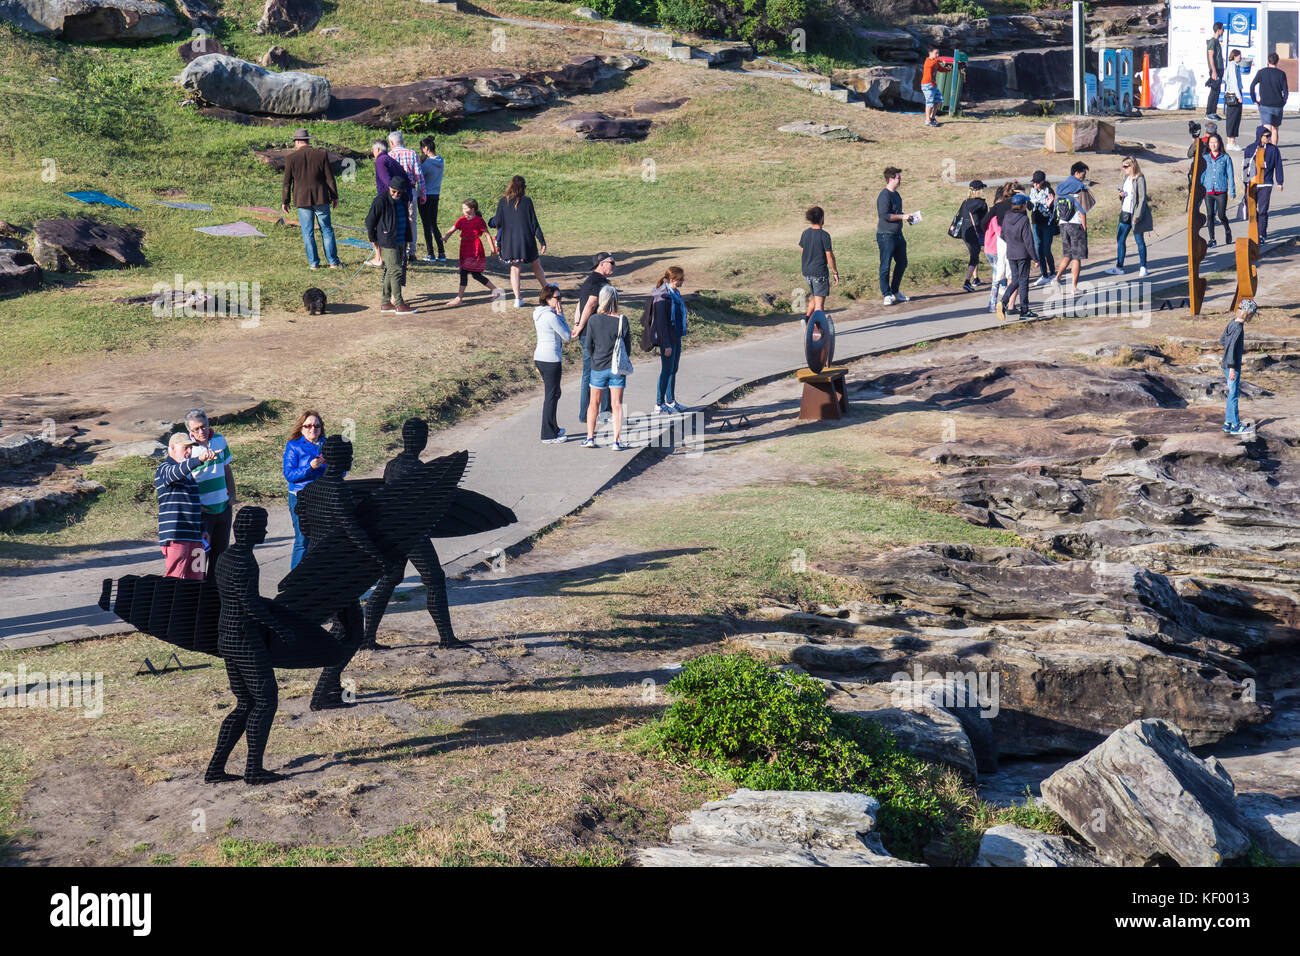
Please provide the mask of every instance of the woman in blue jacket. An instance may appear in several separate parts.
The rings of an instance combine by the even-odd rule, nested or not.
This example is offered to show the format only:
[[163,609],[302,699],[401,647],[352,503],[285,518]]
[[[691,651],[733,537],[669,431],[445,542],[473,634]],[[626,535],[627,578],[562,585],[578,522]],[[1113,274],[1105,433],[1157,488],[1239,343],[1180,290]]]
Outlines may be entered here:
[[306,551],[308,542],[302,533],[296,511],[297,495],[307,484],[325,474],[325,462],[321,454],[321,448],[324,438],[324,426],[322,417],[314,410],[307,410],[298,418],[285,449],[283,457],[283,474],[288,484],[288,501],[294,533],[294,544],[291,559],[291,569],[297,565]]
[[659,345],[661,357],[661,372],[658,380],[655,413],[682,413],[690,409],[675,402],[675,380],[681,353],[682,337],[686,330],[686,309],[679,290],[684,280],[684,272],[679,266],[669,266],[656,284],[652,296],[652,327],[653,341]]
[[1221,137],[1217,133],[1207,136],[1207,152],[1204,157],[1205,167],[1200,180],[1205,188],[1205,205],[1209,234],[1209,248],[1217,246],[1215,238],[1215,221],[1217,216],[1223,227],[1226,243],[1232,243],[1230,223],[1227,213],[1228,198],[1235,198],[1235,181],[1232,161],[1224,150]]

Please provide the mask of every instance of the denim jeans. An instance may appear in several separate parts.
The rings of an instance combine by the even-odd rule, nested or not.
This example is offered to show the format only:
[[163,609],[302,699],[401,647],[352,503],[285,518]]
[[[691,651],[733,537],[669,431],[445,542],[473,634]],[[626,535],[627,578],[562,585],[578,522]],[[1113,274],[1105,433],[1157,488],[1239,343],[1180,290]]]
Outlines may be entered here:
[[1232,427],[1236,427],[1240,424],[1238,414],[1238,406],[1241,378],[1241,370],[1236,368],[1236,375],[1230,378],[1225,368],[1224,372],[1227,391],[1225,414],[1225,424]]
[[675,400],[675,378],[680,360],[681,348],[681,342],[680,337],[674,336],[670,346],[672,355],[666,355],[661,347],[661,370],[657,385],[656,405],[673,404]]
[[1127,238],[1131,231],[1137,247],[1140,267],[1147,268],[1147,252],[1144,234],[1132,231],[1133,224],[1120,222],[1118,226],[1117,233],[1117,256],[1116,267],[1123,268],[1126,252]]
[[1040,271],[1040,277],[1049,278],[1055,275],[1056,265],[1052,251],[1053,230],[1050,225],[1039,225],[1034,223],[1031,216],[1031,231],[1034,247],[1035,259]]
[[338,257],[335,237],[331,222],[329,204],[323,204],[312,207],[299,207],[297,211],[304,248],[310,265],[315,267],[320,265],[315,239],[314,224],[319,223],[327,261],[332,265],[339,265],[340,261]]
[[288,502],[294,534],[294,543],[291,556],[291,571],[300,562],[307,548],[308,540],[303,534],[300,527],[299,519],[296,513],[297,494],[289,491]]
[[[591,362],[589,353],[583,340],[582,345],[582,375],[579,393],[580,405],[579,420],[585,424],[590,400],[591,376]],[[607,389],[602,391],[599,410],[601,413],[610,412],[612,408],[610,394]]]
[[[882,296],[896,295],[900,290],[902,277],[907,264],[906,241],[902,233],[885,233],[877,232],[877,239],[880,257],[879,279]],[[893,269],[891,278],[891,262]]]

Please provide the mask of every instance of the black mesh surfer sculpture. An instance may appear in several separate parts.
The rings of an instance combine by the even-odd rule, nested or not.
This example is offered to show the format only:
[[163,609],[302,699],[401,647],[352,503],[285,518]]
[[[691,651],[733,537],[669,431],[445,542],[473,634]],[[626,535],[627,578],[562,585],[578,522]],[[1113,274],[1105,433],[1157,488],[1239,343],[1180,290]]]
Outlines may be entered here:
[[[455,636],[451,623],[445,573],[430,537],[457,537],[499,529],[517,520],[513,512],[491,499],[459,487],[438,523],[422,536],[409,552],[387,554],[384,572],[365,605],[365,640],[362,647],[384,649],[376,640],[378,627],[395,588],[403,579],[408,558],[415,567],[426,590],[426,607],[437,628],[441,647],[465,646]],[[441,458],[427,464],[420,461],[420,456],[428,441],[428,424],[422,419],[410,418],[402,426],[403,451],[385,466],[384,483],[398,481],[436,464]]]
[[[321,452],[326,464],[325,474],[302,489],[297,497],[297,515],[302,533],[310,542],[303,563],[316,554],[316,564],[331,565],[336,574],[346,564],[348,573],[355,579],[373,581],[385,564],[384,556],[374,539],[359,519],[356,502],[344,477],[351,468],[353,459],[351,442],[335,434],[325,439]],[[335,612],[335,624],[344,653],[339,662],[322,670],[310,702],[311,710],[333,709],[344,706],[341,678],[342,671],[360,646],[364,635],[364,623],[360,603],[354,598],[343,603]],[[351,552],[339,549],[330,532],[341,533],[352,546]],[[324,567],[316,569],[323,579],[326,575]]]
[[[323,668],[312,704],[341,705],[341,674],[364,634],[358,600],[379,579],[395,555],[409,555],[431,536],[450,537],[492,530],[516,520],[512,512],[484,496],[456,488],[467,467],[469,455],[463,451],[439,458],[385,480],[343,481],[342,476],[351,463],[351,444],[333,435],[322,449],[329,466],[303,511],[311,528],[311,549],[279,585],[279,593],[272,601],[260,597],[257,565],[251,550],[265,539],[266,513],[261,508],[245,507],[235,517],[235,544],[224,555],[209,580],[198,581],[152,575],[132,575],[104,580],[99,605],[144,632],[185,650],[225,658],[237,704],[236,712],[226,717],[207,777],[214,781],[237,779],[225,772],[225,763],[242,730],[249,739],[249,760],[245,777],[250,783],[276,779],[260,766],[276,704],[273,669]],[[332,619],[336,622],[332,633],[321,626]],[[264,655],[254,642],[263,641]]]
[[216,749],[204,777],[209,784],[237,780],[241,777],[225,772],[226,763],[240,736],[247,733],[247,758],[243,780],[249,784],[262,784],[283,778],[263,768],[262,761],[278,701],[277,685],[269,651],[271,636],[277,628],[270,601],[261,596],[259,588],[259,569],[252,550],[266,539],[267,512],[261,507],[244,507],[234,519],[234,544],[220,555],[215,566],[216,585],[221,604],[218,627],[218,651],[226,663],[229,683],[238,703],[221,724]]

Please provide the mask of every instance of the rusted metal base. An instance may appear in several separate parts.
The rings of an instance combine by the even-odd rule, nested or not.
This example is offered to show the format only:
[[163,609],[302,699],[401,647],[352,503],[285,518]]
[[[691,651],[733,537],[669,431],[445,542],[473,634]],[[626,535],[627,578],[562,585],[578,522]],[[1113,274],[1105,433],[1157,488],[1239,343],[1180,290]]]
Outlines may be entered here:
[[816,374],[807,368],[797,372],[797,378],[804,385],[798,421],[804,422],[840,419],[848,410],[845,389],[845,376],[848,368],[831,366]]

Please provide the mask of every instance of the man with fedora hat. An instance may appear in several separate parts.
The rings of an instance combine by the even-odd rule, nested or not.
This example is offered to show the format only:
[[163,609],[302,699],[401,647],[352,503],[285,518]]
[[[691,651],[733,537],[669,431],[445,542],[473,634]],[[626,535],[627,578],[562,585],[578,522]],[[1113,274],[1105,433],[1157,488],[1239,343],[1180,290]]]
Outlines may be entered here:
[[286,162],[282,186],[282,210],[288,217],[291,194],[296,207],[303,243],[311,269],[318,269],[320,264],[315,241],[315,223],[319,223],[326,256],[331,268],[341,268],[330,217],[330,209],[338,206],[338,192],[326,150],[310,146],[311,137],[307,129],[301,128],[294,131],[294,148]]

